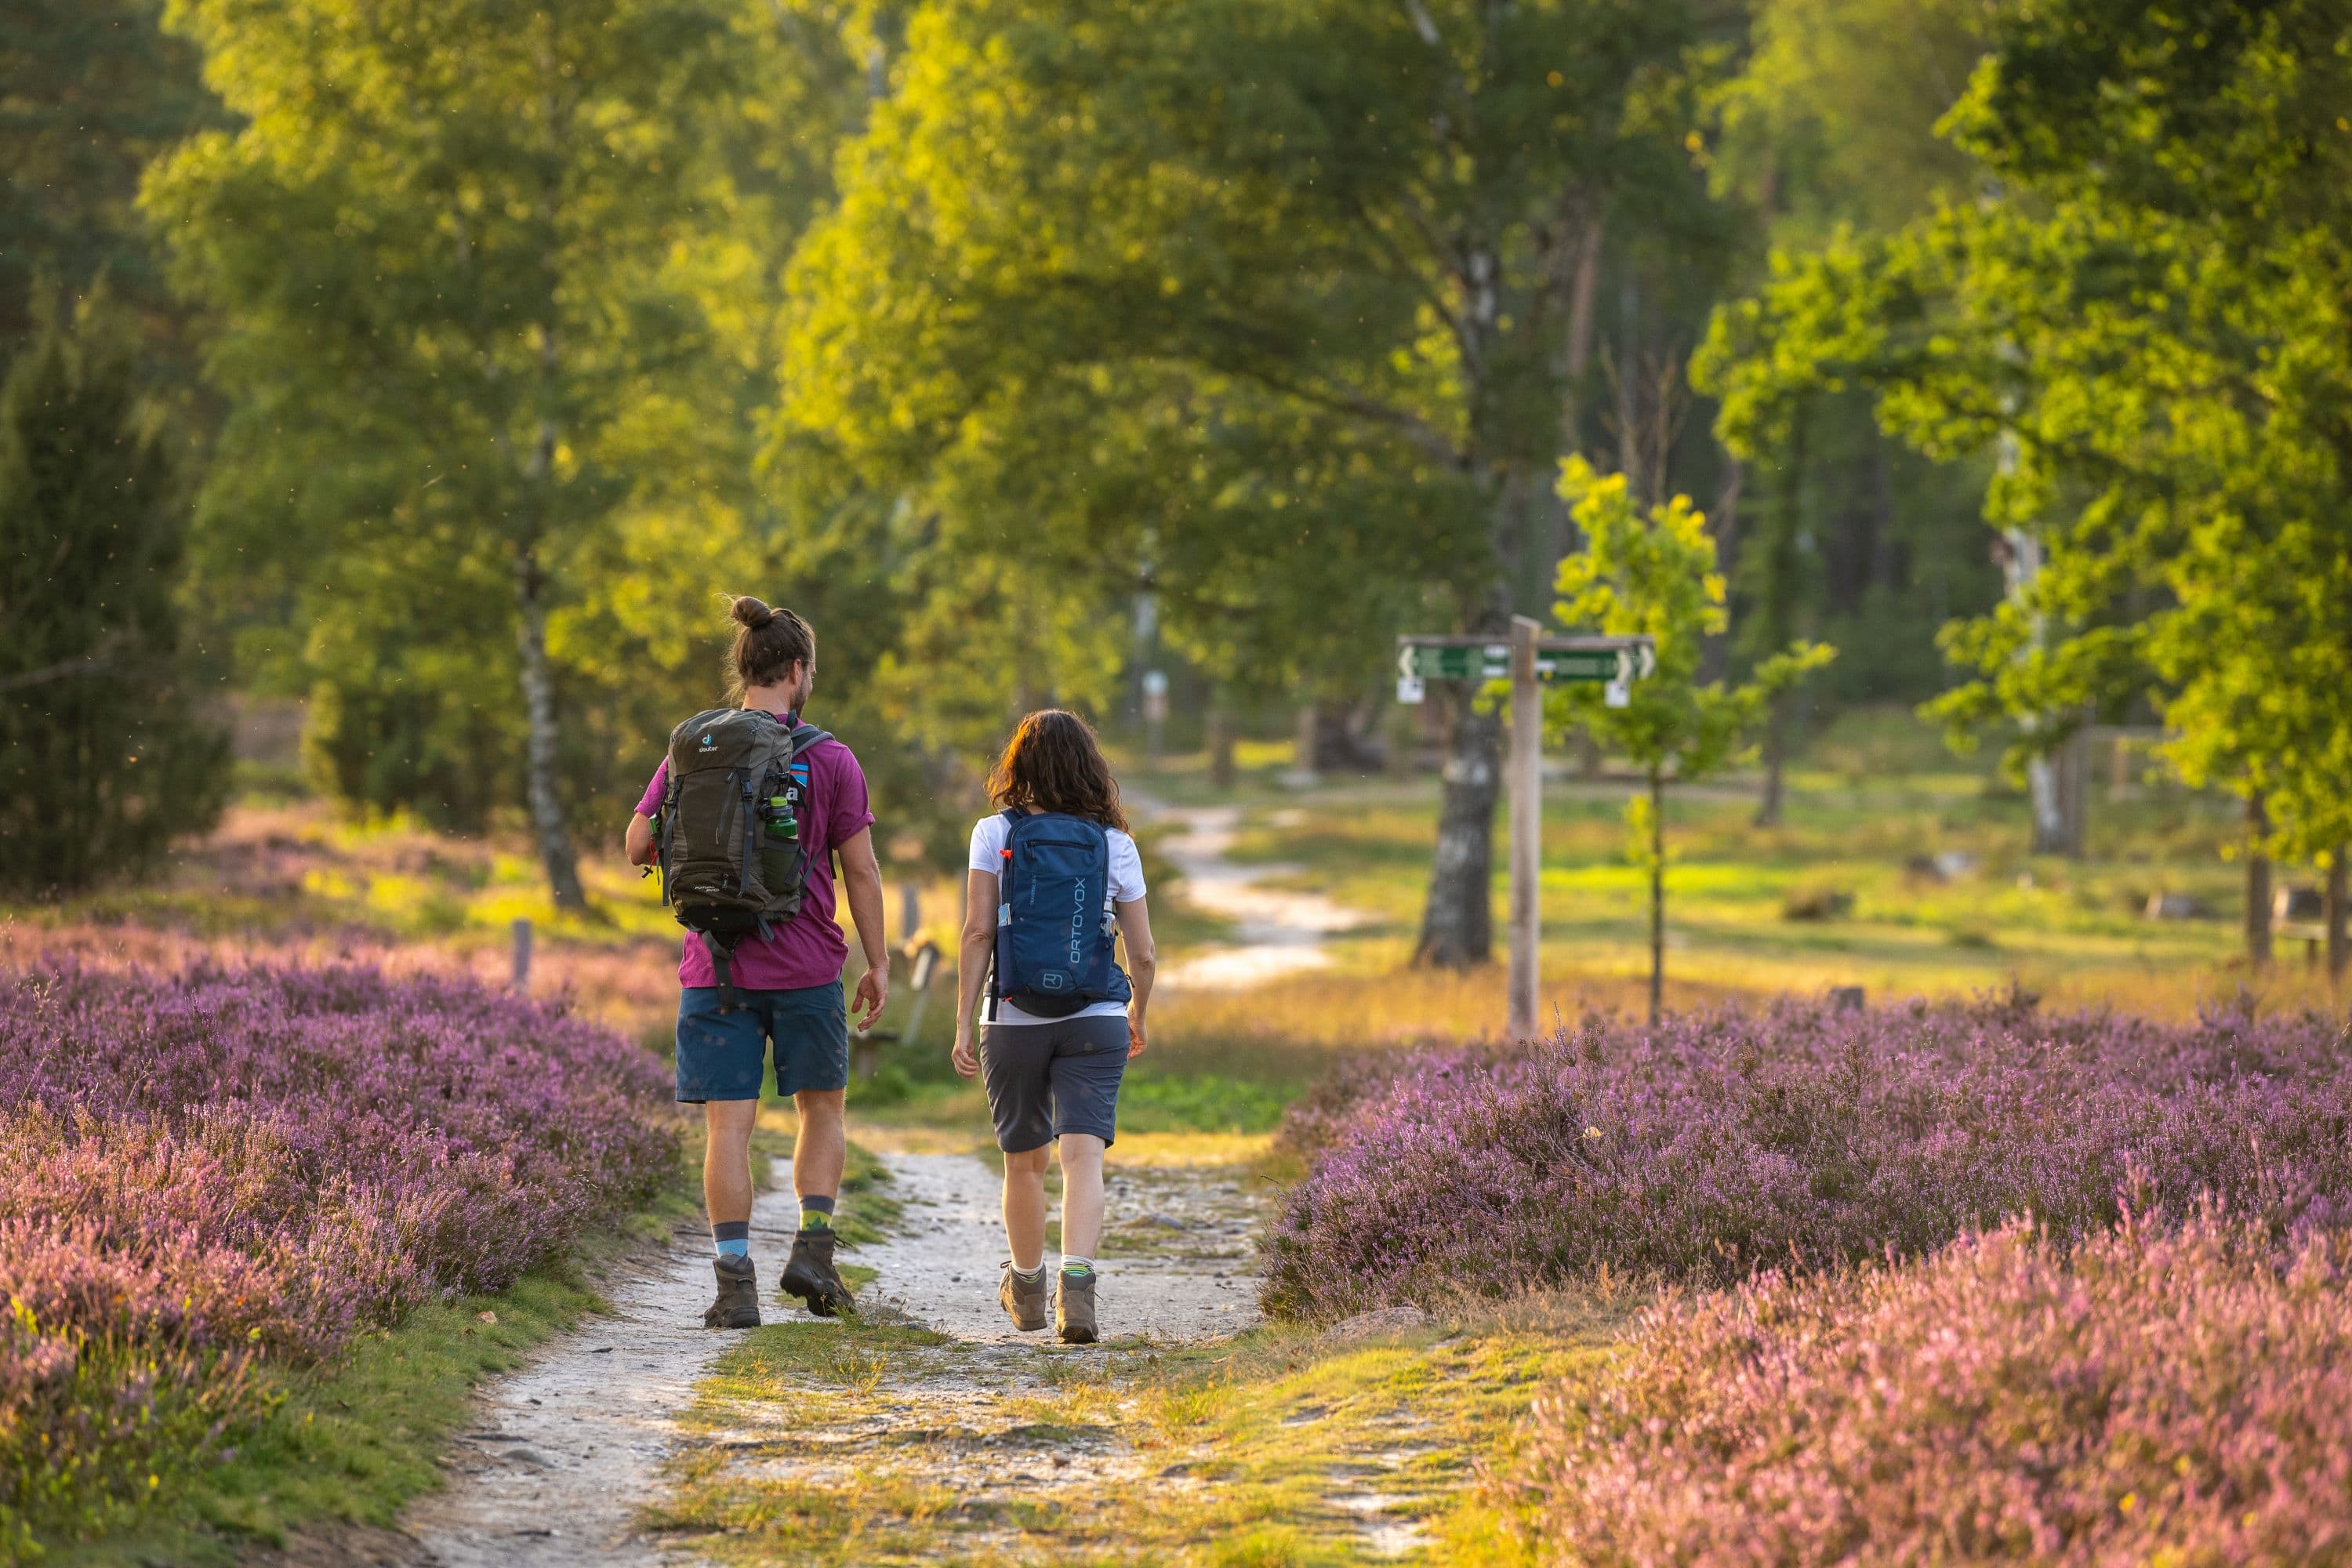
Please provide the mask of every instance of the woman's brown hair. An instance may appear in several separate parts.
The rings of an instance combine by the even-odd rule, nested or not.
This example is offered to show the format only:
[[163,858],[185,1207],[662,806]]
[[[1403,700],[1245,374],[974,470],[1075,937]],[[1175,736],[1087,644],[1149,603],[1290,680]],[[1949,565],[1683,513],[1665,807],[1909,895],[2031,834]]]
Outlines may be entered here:
[[999,808],[1020,809],[1031,806],[1087,818],[1126,832],[1129,828],[1119,801],[1119,790],[1091,728],[1076,714],[1057,709],[1034,711],[1021,721],[989,779],[989,793]]
[[772,608],[755,597],[747,595],[733,597],[730,615],[739,627],[725,662],[728,700],[740,704],[748,688],[775,684],[788,676],[794,662],[814,662],[815,645],[814,630],[798,616],[787,608]]

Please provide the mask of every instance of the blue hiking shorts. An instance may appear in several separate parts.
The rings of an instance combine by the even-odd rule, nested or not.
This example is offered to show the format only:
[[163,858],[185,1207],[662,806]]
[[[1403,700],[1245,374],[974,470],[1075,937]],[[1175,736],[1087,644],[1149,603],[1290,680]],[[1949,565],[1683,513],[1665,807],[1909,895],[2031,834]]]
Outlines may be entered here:
[[1128,1058],[1129,1037],[1126,1017],[1105,1016],[1020,1025],[993,1023],[984,1027],[979,1054],[999,1147],[1007,1153],[1034,1150],[1067,1133],[1092,1134],[1108,1145],[1115,1141],[1117,1100]]
[[719,987],[688,987],[682,990],[677,1031],[676,1099],[681,1103],[758,1099],[772,1042],[778,1093],[786,1098],[803,1090],[845,1090],[848,1082],[849,1056],[844,989],[839,980],[821,986],[780,990],[736,989],[737,1009],[721,1013]]

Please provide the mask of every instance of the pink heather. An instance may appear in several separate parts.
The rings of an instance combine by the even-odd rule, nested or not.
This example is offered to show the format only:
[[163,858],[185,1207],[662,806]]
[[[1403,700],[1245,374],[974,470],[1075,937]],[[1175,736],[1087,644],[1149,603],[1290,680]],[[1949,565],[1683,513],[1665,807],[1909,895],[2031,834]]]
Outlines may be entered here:
[[330,1355],[355,1330],[391,1324],[436,1293],[495,1290],[650,1194],[677,1158],[660,1064],[605,1029],[459,978],[389,979],[369,968],[198,964],[178,974],[96,970],[65,960],[0,976],[0,1553],[26,1549],[37,1523],[91,1518],[96,1495],[143,1483],[147,1450],[216,1439],[259,1407],[257,1371]]

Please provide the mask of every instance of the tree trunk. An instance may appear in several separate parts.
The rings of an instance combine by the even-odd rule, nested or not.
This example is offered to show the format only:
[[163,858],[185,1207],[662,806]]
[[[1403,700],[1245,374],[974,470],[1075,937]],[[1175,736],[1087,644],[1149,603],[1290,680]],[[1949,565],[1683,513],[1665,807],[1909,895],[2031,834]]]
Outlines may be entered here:
[[1782,816],[1784,768],[1790,694],[1783,690],[1770,699],[1762,746],[1764,774],[1762,795],[1753,822],[1758,827],[1779,826]]
[[2244,927],[2247,955],[2251,966],[2257,970],[2267,968],[2273,957],[2271,863],[2261,844],[2270,831],[2264,799],[2257,793],[2247,803],[2247,822],[2250,841],[2246,859]]
[[556,784],[561,732],[546,644],[546,584],[531,552],[518,552],[515,568],[521,679],[528,726],[527,795],[530,822],[557,909],[576,911],[586,909],[586,898],[578,876],[575,851],[565,824]]
[[1204,720],[1204,738],[1208,757],[1209,776],[1213,786],[1221,790],[1231,790],[1236,784],[1234,747],[1231,716],[1222,689],[1213,689]]
[[2347,950],[2347,847],[2339,843],[2331,852],[2324,895],[2324,913],[2327,972],[2331,987],[2340,986],[2352,950]]
[[1474,684],[1432,683],[1448,694],[1441,809],[1436,847],[1421,935],[1414,957],[1415,964],[1460,969],[1486,963],[1491,957],[1493,822],[1500,790],[1501,717],[1475,710]]
[[1662,1017],[1664,970],[1664,909],[1663,821],[1663,773],[1655,764],[1649,771],[1648,788],[1651,810],[1650,882],[1650,951],[1651,962],[1648,1005],[1649,1022],[1654,1028]]
[[1290,783],[1311,785],[1318,780],[1320,770],[1320,717],[1318,704],[1311,701],[1300,705],[1295,716],[1294,763]]

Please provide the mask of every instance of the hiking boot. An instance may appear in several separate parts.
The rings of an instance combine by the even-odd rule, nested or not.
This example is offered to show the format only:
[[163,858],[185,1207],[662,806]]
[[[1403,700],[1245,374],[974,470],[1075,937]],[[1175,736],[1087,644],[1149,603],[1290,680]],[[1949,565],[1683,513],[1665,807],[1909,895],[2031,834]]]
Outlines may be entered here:
[[1029,1279],[1024,1280],[1008,1261],[1005,1265],[1000,1289],[1000,1301],[1018,1331],[1026,1332],[1045,1328],[1048,1319],[1048,1288],[1043,1267]]
[[828,1318],[856,1311],[854,1299],[835,1268],[834,1254],[836,1237],[833,1230],[803,1229],[797,1233],[782,1280],[780,1294],[800,1298],[813,1315]]
[[705,1328],[730,1330],[758,1328],[761,1321],[754,1265],[750,1258],[722,1255],[713,1259],[718,1289],[717,1298],[704,1314]]
[[1055,1320],[1059,1340],[1066,1344],[1091,1344],[1097,1339],[1096,1300],[1097,1273],[1089,1271],[1080,1274],[1060,1272],[1055,1305]]

